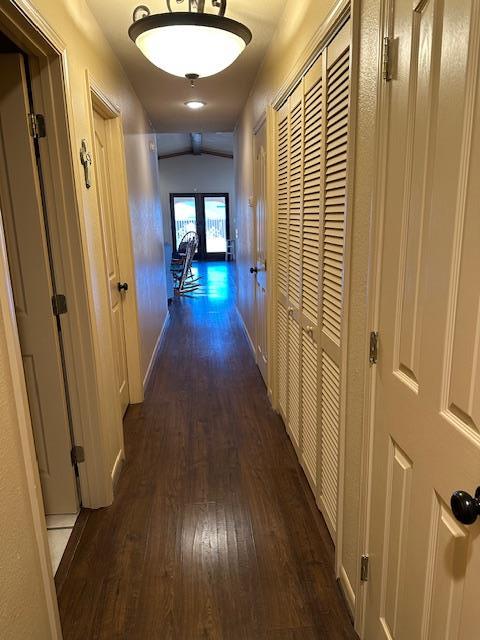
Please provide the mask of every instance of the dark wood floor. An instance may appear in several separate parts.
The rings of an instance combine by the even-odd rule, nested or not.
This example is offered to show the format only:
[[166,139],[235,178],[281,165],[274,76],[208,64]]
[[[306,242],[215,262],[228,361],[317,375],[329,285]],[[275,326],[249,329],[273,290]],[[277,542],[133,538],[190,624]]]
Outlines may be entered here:
[[127,461],[118,484],[114,506],[90,513],[70,566],[59,587],[59,604],[65,640],[159,640],[220,639],[224,640],[353,639],[355,635],[333,576],[333,546],[280,419],[271,409],[262,383],[236,314],[228,264],[202,265],[204,295],[175,301],[171,308],[171,321],[144,404],[130,407],[125,420],[125,441]]

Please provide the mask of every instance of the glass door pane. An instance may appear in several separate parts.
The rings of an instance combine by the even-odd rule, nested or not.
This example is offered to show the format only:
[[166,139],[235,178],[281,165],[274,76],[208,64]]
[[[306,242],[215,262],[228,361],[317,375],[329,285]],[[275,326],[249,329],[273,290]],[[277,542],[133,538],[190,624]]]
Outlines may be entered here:
[[220,195],[216,196],[204,196],[205,229],[206,245],[206,253],[225,253],[227,242],[227,207],[226,196]]
[[181,241],[185,234],[191,231],[197,232],[196,205],[195,196],[173,196],[174,214],[174,222],[175,246],[177,249]]

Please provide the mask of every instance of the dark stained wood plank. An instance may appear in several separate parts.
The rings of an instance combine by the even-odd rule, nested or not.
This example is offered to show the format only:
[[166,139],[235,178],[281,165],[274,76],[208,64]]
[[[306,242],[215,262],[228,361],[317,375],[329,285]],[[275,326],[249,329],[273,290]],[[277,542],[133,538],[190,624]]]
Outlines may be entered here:
[[91,512],[58,593],[64,640],[197,640],[311,640],[348,640],[356,637],[333,575],[333,545],[280,418],[271,409],[260,374],[256,367],[234,307],[232,265],[214,263],[200,266],[204,288],[192,298],[175,300],[171,307],[171,321],[163,347],[157,360],[144,404],[130,407],[124,422],[127,461],[118,484],[113,507]]

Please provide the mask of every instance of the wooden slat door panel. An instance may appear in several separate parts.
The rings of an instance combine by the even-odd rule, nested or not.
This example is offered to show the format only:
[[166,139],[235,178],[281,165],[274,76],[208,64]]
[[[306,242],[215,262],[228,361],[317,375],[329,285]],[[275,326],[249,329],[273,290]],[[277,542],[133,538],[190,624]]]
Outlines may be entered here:
[[345,232],[347,209],[346,195],[347,183],[347,149],[349,125],[350,76],[350,23],[347,23],[328,46],[324,54],[324,69],[325,85],[323,109],[325,123],[324,134],[325,146],[323,162],[323,213],[321,243],[322,254],[321,265],[320,327],[321,333],[319,361],[320,365],[320,390],[321,406],[320,437],[319,502],[332,536],[335,537],[337,516],[341,385],[342,331],[343,302],[344,298]]
[[277,239],[276,282],[277,318],[277,395],[279,408],[302,465],[333,538],[336,532],[341,401],[342,321],[343,317],[347,172],[347,153],[350,89],[350,23],[347,22],[306,73],[277,115],[277,212],[276,217]]
[[288,268],[289,233],[288,224],[289,212],[289,106],[288,100],[277,113],[276,135],[277,139],[277,152],[276,156],[277,166],[276,176],[277,186],[277,203],[275,220],[276,230],[276,325],[276,384],[279,409],[285,423],[287,423],[288,399]]
[[304,122],[304,154],[302,232],[302,376],[302,430],[301,461],[313,491],[317,490],[318,465],[320,436],[319,427],[320,421],[318,387],[318,330],[320,283],[320,259],[321,255],[320,234],[322,214],[322,198],[323,118],[323,57],[321,55],[303,78]]

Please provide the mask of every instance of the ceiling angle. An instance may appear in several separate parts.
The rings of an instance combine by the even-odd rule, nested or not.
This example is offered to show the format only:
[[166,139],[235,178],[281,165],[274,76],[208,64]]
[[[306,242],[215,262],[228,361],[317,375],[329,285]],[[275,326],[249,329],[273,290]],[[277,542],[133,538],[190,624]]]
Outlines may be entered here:
[[173,75],[186,78],[191,81],[219,73],[235,61],[252,39],[251,31],[243,24],[225,16],[226,0],[210,0],[213,9],[219,13],[206,13],[205,6],[209,0],[176,0],[177,5],[188,3],[188,11],[172,11],[171,4],[174,0],[166,0],[168,12],[155,14],[151,14],[149,8],[143,5],[138,6],[133,13],[133,22],[128,31],[130,37],[146,57],[156,66]]

